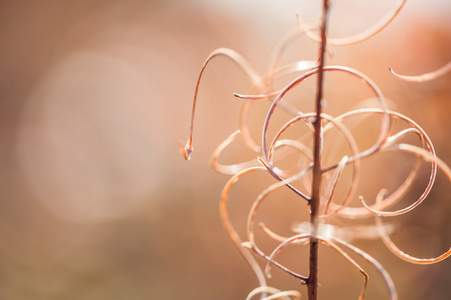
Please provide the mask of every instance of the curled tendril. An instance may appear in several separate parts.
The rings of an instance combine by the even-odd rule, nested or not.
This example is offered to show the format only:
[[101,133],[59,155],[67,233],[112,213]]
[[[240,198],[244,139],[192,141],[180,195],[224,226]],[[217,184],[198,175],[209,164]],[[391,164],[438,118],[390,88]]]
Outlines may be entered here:
[[257,158],[249,161],[231,165],[224,165],[217,162],[218,158],[224,149],[232,143],[236,138],[236,137],[240,135],[240,131],[238,130],[233,133],[216,148],[212,155],[210,160],[210,164],[215,171],[221,174],[229,175],[233,175],[253,166],[256,164]]
[[[378,215],[376,215],[376,221],[379,229],[379,233],[385,245],[396,255],[400,258],[411,263],[420,264],[431,264],[439,262],[445,259],[451,255],[451,248],[440,256],[433,258],[426,258],[428,259],[414,257],[400,250],[390,238],[384,227],[382,222],[382,218]],[[451,169],[440,159],[431,155],[431,153],[421,148],[412,145],[404,144],[392,145],[393,149],[410,152],[422,157],[426,160],[431,161],[436,161],[438,166],[445,174],[449,181],[451,181]],[[378,194],[376,198],[376,203],[381,203],[387,191],[381,190]]]
[[[431,177],[423,195],[411,206],[403,210],[394,212],[386,212],[380,211],[397,203],[405,194],[411,186],[419,171],[421,160],[418,158],[408,176],[398,189],[388,197],[380,204],[369,205],[364,202],[364,207],[345,207],[345,205],[339,206],[333,203],[330,206],[340,210],[338,214],[341,217],[354,219],[357,218],[365,218],[374,213],[393,216],[407,212],[413,209],[421,203],[426,198],[435,179],[436,173],[436,166],[432,163],[431,170]],[[432,153],[435,153],[432,143],[422,128],[414,122],[401,114],[391,111],[372,108],[351,111],[339,117],[335,118],[333,123],[330,123],[325,126],[325,130],[330,130],[334,126],[351,117],[360,115],[387,114],[393,119],[397,119],[403,121],[413,127],[401,131],[393,135],[387,137],[377,152],[389,151],[391,145],[408,134],[413,133],[419,136],[421,141],[426,143]],[[374,153],[370,153],[360,159],[366,157]],[[355,158],[349,157],[348,162]]]
[[[430,176],[429,181],[423,193],[414,203],[407,207],[396,211],[391,212],[381,211],[380,209],[374,208],[366,204],[362,196],[362,203],[367,209],[376,214],[387,216],[395,216],[403,214],[408,212],[412,210],[422,203],[426,198],[431,190],[435,180],[437,171],[437,164],[435,151],[432,142],[428,136],[421,127],[412,120],[401,114],[394,112],[389,112],[392,116],[400,119],[406,122],[415,129],[415,132],[421,134],[422,140],[425,141],[430,153],[432,158],[431,165],[431,172]],[[394,149],[391,144],[392,144],[392,140],[388,140],[391,142],[385,144],[382,151],[385,151]],[[384,201],[375,206],[384,207],[383,203]],[[400,136],[397,136],[396,139],[400,139]]]
[[[362,274],[364,281],[361,293],[360,292],[359,300],[363,300],[364,298],[368,281],[368,275],[362,267],[346,252],[336,244],[340,244],[352,251],[369,263],[379,272],[383,279],[388,291],[391,300],[398,300],[396,289],[390,275],[380,263],[367,253],[352,245],[344,241],[327,234],[324,237],[324,229],[329,227],[320,227],[315,238],[325,245],[333,249],[341,255],[359,270],[358,271]],[[270,276],[270,268],[276,255],[288,245],[295,243],[302,243],[304,244],[310,240],[312,232],[302,233],[283,240],[283,242],[276,247],[268,258],[266,269],[267,276]]]
[[[339,247],[332,242],[325,239],[320,236],[315,237],[322,243],[330,247],[336,251],[340,254],[352,264],[356,267],[363,276],[364,280],[363,288],[359,297],[359,300],[363,300],[364,298],[368,280],[368,274],[344,251]],[[266,269],[266,273],[269,273],[270,263],[273,258],[286,246],[290,244],[298,242],[309,241],[310,237],[310,234],[300,234],[287,239],[276,248],[274,250],[270,256],[270,260],[267,265]]]
[[[267,277],[271,277],[270,270],[271,265],[273,262],[276,255],[286,246],[290,244],[297,243],[305,243],[310,241],[311,235],[311,234],[306,233],[302,233],[286,239],[278,246],[277,246],[269,256],[267,260],[267,263],[265,271],[267,275]],[[321,238],[316,237],[319,239]]]
[[241,254],[250,266],[254,272],[259,282],[260,286],[266,286],[266,280],[264,275],[260,267],[254,258],[246,248],[242,246],[243,242],[234,227],[231,223],[229,217],[227,209],[228,200],[228,196],[231,188],[239,179],[241,177],[252,172],[264,170],[266,169],[262,167],[254,167],[243,170],[231,177],[227,183],[224,187],[221,195],[220,210],[221,219],[224,226],[228,234],[232,241],[238,249]]
[[281,291],[277,289],[272,287],[265,286],[263,287],[259,287],[253,290],[246,298],[246,300],[251,300],[256,296],[260,294],[270,294],[270,296],[266,296],[262,298],[259,299],[262,300],[274,300],[278,299],[283,300],[300,300],[301,298],[301,294],[297,291]]
[[179,142],[179,148],[185,159],[189,160],[194,147],[192,145],[193,141],[193,136],[194,120],[197,98],[198,93],[201,79],[203,74],[206,67],[212,59],[219,56],[223,56],[227,57],[237,64],[246,74],[249,78],[251,82],[254,86],[258,86],[260,83],[260,76],[255,73],[247,61],[240,54],[233,50],[226,48],[219,48],[211,53],[206,60],[203,65],[199,74],[194,94],[192,111],[191,120],[190,132],[189,137],[185,145],[181,142]]
[[[332,46],[346,46],[355,44],[360,43],[364,41],[369,39],[377,34],[390,24],[396,17],[400,12],[405,4],[407,0],[400,0],[390,11],[375,24],[369,28],[357,34],[348,37],[342,38],[327,38],[327,43]],[[297,16],[299,25],[304,33],[312,39],[317,42],[321,42],[321,37],[313,31],[319,27],[316,25],[308,25],[303,22],[301,16],[298,14]]]
[[346,242],[336,238],[334,238],[333,241],[342,245],[348,248],[368,262],[374,267],[375,267],[378,272],[382,277],[389,293],[390,300],[397,300],[398,297],[394,283],[391,277],[384,267],[375,259],[371,256],[365,252],[358,248]]
[[327,201],[324,215],[327,217],[327,215],[336,187],[338,180],[342,173],[347,162],[348,158],[348,156],[344,156],[340,161],[338,164],[332,177],[330,183],[327,188],[325,197]]
[[[287,128],[299,121],[303,120],[311,130],[311,124],[309,120],[314,114],[304,114],[294,118],[281,127],[279,131],[275,136],[269,148],[269,160],[268,169],[273,176],[280,181],[283,173],[275,164],[274,157],[275,150],[282,145],[291,147],[292,149],[296,149],[303,154],[306,159],[303,167],[295,171],[298,173],[304,172],[311,168],[312,164],[312,157],[311,150],[304,144],[297,140],[280,140],[280,138]],[[345,197],[344,196],[342,207],[346,206],[349,203],[353,196],[357,187],[359,168],[360,168],[359,159],[353,159],[353,178],[352,183]],[[352,153],[352,157],[357,157],[358,153],[358,149],[355,140],[345,126],[338,122],[335,126],[343,135],[344,139],[347,141]],[[341,208],[337,207],[330,213],[327,212],[330,202],[326,206],[324,215],[319,217],[329,217],[338,212]],[[336,184],[341,173],[341,171],[337,173],[338,178],[333,178],[329,185],[329,191],[333,192]],[[337,167],[342,169],[348,162],[349,158],[347,157],[345,162],[341,162],[337,165],[328,167],[327,170],[332,170]],[[330,116],[324,113],[320,116],[326,121],[334,123],[334,119]],[[306,181],[304,183],[304,187],[308,189],[310,182]],[[292,185],[288,184],[286,185],[300,194]],[[302,195],[305,199],[309,201],[309,197]],[[329,195],[329,200],[331,200],[331,195]],[[334,127],[328,127],[329,130]]]
[[[264,199],[272,192],[284,186],[288,183],[300,177],[305,175],[305,171],[286,180],[274,183],[263,191],[253,203],[248,216],[247,229],[248,242],[244,245],[248,248],[252,250],[264,259],[268,261],[269,257],[258,247],[255,241],[254,232],[255,217],[258,208]],[[289,274],[299,279],[303,282],[307,281],[307,277],[296,273],[287,268],[275,261],[271,260],[271,263]]]
[[451,61],[446,64],[440,68],[434,71],[420,75],[411,76],[403,75],[398,74],[391,69],[392,68],[389,69],[392,74],[401,79],[406,81],[415,82],[423,82],[433,80],[445,75],[446,74],[451,71]]
[[[375,144],[355,157],[351,158],[350,161],[372,154],[378,150],[388,136],[388,132],[390,121],[387,111],[387,106],[381,91],[366,75],[351,68],[340,66],[329,66],[324,68],[324,72],[334,72],[332,71],[341,72],[354,76],[362,80],[370,89],[374,93],[378,100],[382,110],[384,111],[380,134]],[[284,88],[273,102],[267,114],[262,131],[262,141],[263,153],[266,160],[269,161],[269,157],[267,145],[267,134],[270,120],[278,104],[286,93],[302,82],[302,81],[311,76],[318,73],[319,69],[314,69],[305,73],[294,80]],[[337,121],[344,118],[345,114],[340,117],[336,118]]]

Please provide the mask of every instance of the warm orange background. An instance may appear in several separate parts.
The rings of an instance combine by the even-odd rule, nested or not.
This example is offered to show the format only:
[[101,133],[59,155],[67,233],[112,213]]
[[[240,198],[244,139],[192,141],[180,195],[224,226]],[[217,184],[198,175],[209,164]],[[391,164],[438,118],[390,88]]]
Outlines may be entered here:
[[[29,1],[1,0],[0,8],[0,299],[66,300],[243,299],[256,285],[256,280],[223,231],[218,212],[219,194],[228,177],[214,173],[208,166],[209,153],[229,134],[236,129],[239,102],[231,93],[247,91],[245,78],[226,59],[220,59],[209,68],[201,85],[195,132],[195,151],[191,162],[185,162],[177,150],[177,141],[187,137],[195,82],[202,63],[211,51],[219,47],[229,47],[243,54],[259,71],[263,71],[273,46],[285,32],[296,25],[295,12],[301,12],[308,21],[316,21],[317,7],[309,7],[314,1],[266,1],[244,0],[240,3],[210,0],[199,1],[149,0],[110,1],[98,0],[61,1]],[[451,60],[451,6],[440,1],[416,1],[408,2],[398,18],[378,36],[362,44],[338,49],[332,64],[345,64],[362,71],[375,80],[390,100],[396,102],[397,110],[416,120],[430,134],[440,157],[451,164],[450,119],[451,73],[433,82],[421,84],[402,83],[388,72],[389,66],[404,74],[419,74],[436,69]],[[413,255],[435,256],[448,249],[451,243],[450,192],[449,182],[443,181],[417,213],[403,219],[403,227],[414,232],[399,236],[404,250]],[[400,299],[447,299],[451,291],[451,259],[434,266],[414,266],[401,261],[374,240],[369,244],[358,244],[381,261],[391,273],[399,291]],[[357,299],[361,284],[361,275],[326,250],[320,272],[322,299]],[[365,29],[390,9],[390,1],[362,5],[347,1],[334,12],[330,35],[343,36]],[[367,300],[387,297],[377,273],[370,272],[370,284]],[[305,294],[304,287],[275,271],[275,286],[295,288]],[[314,60],[317,51],[314,43],[305,39],[306,46],[291,56]],[[369,175],[376,183],[393,166],[381,166]],[[294,255],[293,259],[303,271],[308,258]],[[250,184],[246,189],[252,198],[256,195]],[[276,213],[283,218],[283,208]],[[243,219],[245,212],[235,214]]]

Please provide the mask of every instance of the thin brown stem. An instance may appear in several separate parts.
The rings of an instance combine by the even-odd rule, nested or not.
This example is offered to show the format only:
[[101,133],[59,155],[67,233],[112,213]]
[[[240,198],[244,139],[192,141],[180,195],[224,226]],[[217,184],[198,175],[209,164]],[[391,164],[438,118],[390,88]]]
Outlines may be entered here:
[[319,242],[317,237],[320,201],[320,189],[322,172],[321,167],[321,163],[322,125],[321,119],[324,79],[324,75],[325,55],[327,43],[327,38],[326,34],[327,30],[327,22],[330,2],[327,0],[323,0],[321,32],[321,41],[319,55],[319,65],[316,100],[316,118],[314,124],[314,149],[313,158],[314,164],[313,168],[312,193],[310,202],[312,233],[310,243],[309,276],[307,283],[308,295],[308,300],[317,300],[318,272],[318,246]]

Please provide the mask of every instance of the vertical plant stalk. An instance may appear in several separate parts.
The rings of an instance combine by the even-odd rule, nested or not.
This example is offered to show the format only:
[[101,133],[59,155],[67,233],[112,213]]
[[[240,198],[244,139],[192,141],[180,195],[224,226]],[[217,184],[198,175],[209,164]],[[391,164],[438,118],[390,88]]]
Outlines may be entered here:
[[319,54],[319,63],[317,87],[316,100],[316,117],[314,123],[314,140],[313,159],[314,163],[313,168],[312,192],[310,202],[310,219],[312,231],[310,242],[309,276],[307,282],[308,300],[317,300],[318,272],[318,248],[319,242],[317,238],[320,201],[320,190],[322,173],[321,166],[322,129],[321,115],[322,111],[322,105],[324,81],[324,77],[325,55],[327,43],[327,27],[329,8],[330,4],[329,0],[323,0],[321,31],[321,40]]

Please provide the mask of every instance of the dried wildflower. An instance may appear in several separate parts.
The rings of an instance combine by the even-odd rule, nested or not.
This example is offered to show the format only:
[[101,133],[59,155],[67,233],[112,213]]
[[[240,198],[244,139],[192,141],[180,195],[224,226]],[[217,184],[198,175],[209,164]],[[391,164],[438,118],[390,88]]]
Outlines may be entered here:
[[[220,144],[212,155],[211,165],[217,172],[232,176],[222,191],[220,205],[221,219],[228,234],[257,277],[259,286],[248,294],[247,300],[259,295],[261,299],[300,299],[300,293],[293,291],[281,291],[267,285],[267,280],[271,275],[271,267],[276,267],[296,278],[308,286],[308,299],[317,299],[317,250],[320,243],[334,250],[350,262],[363,275],[363,284],[359,299],[364,299],[369,275],[352,257],[357,255],[377,270],[385,283],[390,299],[397,299],[397,293],[392,279],[382,265],[369,254],[351,244],[353,240],[361,238],[380,238],[393,253],[402,259],[415,264],[427,264],[439,262],[451,255],[451,249],[435,258],[422,259],[411,256],[399,249],[389,236],[394,230],[390,224],[384,224],[383,217],[394,217],[408,213],[425,201],[433,186],[439,168],[451,182],[451,169],[437,157],[432,142],[424,130],[414,121],[400,113],[389,110],[382,92],[372,80],[357,70],[344,66],[328,66],[325,62],[326,47],[350,45],[367,39],[383,29],[394,19],[406,2],[402,0],[382,20],[366,31],[345,39],[326,38],[327,21],[330,3],[326,0],[323,3],[323,16],[318,35],[313,32],[319,28],[304,24],[298,16],[300,26],[288,33],[276,48],[266,75],[259,76],[244,58],[233,50],[222,48],[215,51],[205,61],[198,78],[194,96],[190,135],[185,145],[179,144],[185,158],[189,159],[192,152],[192,136],[197,95],[201,78],[207,65],[217,56],[227,56],[248,76],[251,86],[249,94],[235,94],[243,103],[240,114],[239,128]],[[385,189],[381,189],[371,205],[363,196],[356,195],[362,167],[360,162],[379,153],[395,152],[411,153],[417,158],[408,175],[395,191],[390,194]],[[343,74],[359,80],[369,91],[377,101],[378,107],[353,109],[337,116],[330,115],[322,111],[323,75],[328,72]],[[287,237],[279,235],[262,223],[256,223],[256,214],[268,196],[280,188],[289,188],[300,200],[308,205],[311,217],[310,221],[301,221],[292,228],[293,235]],[[253,202],[248,214],[246,238],[240,237],[230,220],[227,208],[230,191],[239,179],[255,172],[266,172],[275,179],[274,183],[263,190]],[[303,33],[320,43],[320,55],[317,62],[305,60],[280,65],[282,55],[292,39]],[[314,76],[318,77],[316,105],[314,112],[302,112],[286,100],[286,96],[307,79]],[[308,275],[300,274],[276,260],[277,255],[289,245],[310,246],[310,267]],[[256,154],[253,160],[228,165],[218,163],[221,153],[239,136],[243,139],[246,146]],[[372,116],[379,116],[379,133],[373,144],[365,149],[359,149],[353,130],[362,120]],[[412,199],[407,207],[392,211],[388,210],[404,199],[418,174],[423,161],[430,165],[429,180],[422,193],[417,199]],[[249,115],[253,105],[262,101],[271,101],[263,124],[260,143],[251,138],[249,131]],[[270,138],[269,130],[275,111],[283,111],[292,117]],[[254,233],[259,229],[279,244],[269,253],[259,247]],[[440,70],[420,76],[410,77],[394,74],[402,79],[416,81],[435,78],[448,72],[451,68],[449,63]],[[350,153],[339,155],[325,143],[325,136],[333,131],[335,145],[346,145]],[[337,184],[342,181],[345,168],[351,169],[352,175],[345,193],[336,194]],[[285,137],[287,130],[295,125],[300,125],[309,132],[296,138]],[[280,161],[290,154],[297,154],[297,161],[288,171],[280,166]],[[354,221],[358,219],[369,219],[375,222],[362,228],[360,224],[341,226],[339,220]],[[296,76],[280,90],[274,90],[274,81],[289,75]],[[418,136],[421,146],[401,142],[409,135]],[[350,203],[356,197],[360,198],[362,207],[351,207]],[[256,260],[255,256],[266,261],[266,269],[262,269]],[[402,130],[395,130],[394,123],[403,124]]]

